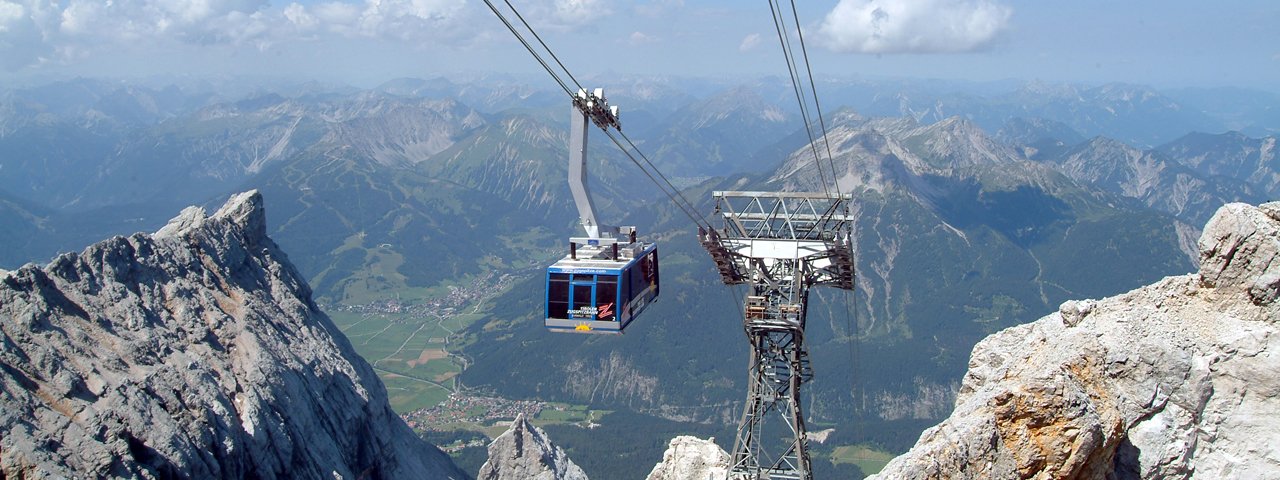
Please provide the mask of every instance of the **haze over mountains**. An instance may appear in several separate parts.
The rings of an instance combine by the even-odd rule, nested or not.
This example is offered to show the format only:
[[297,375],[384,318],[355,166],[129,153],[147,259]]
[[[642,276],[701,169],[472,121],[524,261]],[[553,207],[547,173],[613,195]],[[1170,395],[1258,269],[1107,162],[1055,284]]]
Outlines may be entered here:
[[[576,224],[564,178],[568,101],[510,78],[467,81],[399,79],[369,91],[308,85],[228,90],[197,84],[158,88],[86,79],[0,93],[0,268],[13,269],[113,234],[155,229],[179,207],[258,187],[271,204],[271,237],[280,243],[324,305],[337,306],[406,297],[457,278],[489,271],[512,274],[515,285],[485,304],[485,318],[463,333],[467,363],[461,383],[508,397],[557,400],[620,411],[603,429],[648,414],[714,432],[736,421],[747,360],[737,314],[739,293],[721,287],[686,218],[601,136],[592,143],[592,187],[609,221],[636,225],[661,245],[664,291],[662,299],[621,339],[549,335],[541,328],[541,266],[557,255]],[[904,450],[923,428],[948,414],[971,347],[988,333],[1040,317],[1066,299],[1112,295],[1168,275],[1193,271],[1197,229],[1224,201],[1256,202],[1280,194],[1275,146],[1280,98],[1262,92],[1161,92],[1130,84],[1088,87],[1033,84],[1001,89],[994,86],[833,82],[821,84],[833,161],[820,176],[784,82],[766,78],[743,85],[696,79],[628,78],[602,83],[612,103],[622,105],[624,129],[668,176],[690,187],[684,194],[709,215],[712,189],[822,190],[833,170],[841,191],[854,194],[858,247],[858,291],[849,297],[820,291],[808,325],[816,377],[807,406],[815,424],[835,428],[835,445],[867,442]],[[590,476],[605,468],[552,431]],[[601,434],[598,445],[623,447],[634,440]],[[666,436],[655,454],[634,450],[644,466],[660,456]],[[1223,109],[1242,97],[1254,99],[1249,109]]]

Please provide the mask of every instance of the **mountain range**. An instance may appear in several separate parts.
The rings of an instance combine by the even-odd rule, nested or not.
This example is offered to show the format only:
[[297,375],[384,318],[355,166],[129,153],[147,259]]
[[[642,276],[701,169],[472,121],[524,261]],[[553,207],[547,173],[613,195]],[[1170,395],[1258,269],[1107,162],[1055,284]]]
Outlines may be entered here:
[[[592,182],[602,214],[616,223],[642,225],[642,234],[661,243],[664,295],[627,336],[611,338],[548,335],[542,328],[539,266],[562,254],[563,239],[578,228],[564,180],[568,103],[550,92],[507,78],[466,81],[399,79],[368,91],[300,85],[223,90],[243,92],[231,98],[216,86],[148,87],[85,79],[2,93],[0,104],[0,221],[4,222],[2,269],[76,249],[102,236],[158,228],[178,206],[208,201],[230,191],[258,188],[272,205],[271,233],[314,289],[320,304],[338,306],[423,295],[426,290],[484,270],[511,273],[516,281],[485,304],[484,317],[464,333],[462,385],[511,397],[557,400],[639,415],[615,419],[659,417],[713,432],[736,422],[746,366],[746,345],[740,341],[740,293],[721,286],[687,219],[602,137],[592,142]],[[904,451],[923,427],[948,414],[971,347],[986,334],[1031,320],[1069,298],[1103,297],[1194,268],[1197,227],[1220,203],[1275,195],[1275,137],[1220,132],[1224,114],[1192,109],[1149,87],[1026,85],[1004,93],[949,93],[952,86],[824,82],[828,133],[813,150],[776,78],[743,85],[660,78],[604,81],[612,103],[623,105],[623,128],[666,173],[678,178],[701,215],[711,213],[711,190],[836,190],[854,195],[859,289],[850,295],[818,290],[811,312],[809,339],[817,376],[806,404],[813,424],[833,427],[839,444],[870,443]],[[630,438],[606,438],[565,448],[593,476],[591,460],[573,449],[624,447]],[[1255,110],[1250,131],[1273,132],[1277,126]]]

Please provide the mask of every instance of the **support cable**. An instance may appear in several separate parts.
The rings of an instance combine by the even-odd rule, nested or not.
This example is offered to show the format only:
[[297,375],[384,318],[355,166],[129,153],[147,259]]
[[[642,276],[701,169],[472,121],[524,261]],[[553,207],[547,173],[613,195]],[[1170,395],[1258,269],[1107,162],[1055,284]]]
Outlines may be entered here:
[[[489,0],[483,0],[490,9],[535,59],[571,98],[576,100],[575,91],[586,91],[554,52],[509,0],[504,0],[505,4],[546,53],[559,68],[559,73],[503,13]],[[697,227],[713,230],[711,223],[694,213],[697,209],[643,153],[621,130],[615,130],[630,147],[629,149],[605,126],[598,125],[623,152],[662,191]],[[566,79],[577,89],[572,89]],[[640,156],[643,161],[637,160],[636,155]]]
[[[700,219],[693,212],[697,209],[691,210],[692,205],[686,206],[687,200],[682,204],[677,198],[684,199],[683,195],[678,191],[671,192],[651,173],[631,153],[614,135],[612,131],[606,129],[602,129],[605,133],[642,172],[666,194],[671,201],[692,221],[701,229],[704,228],[709,230],[713,229],[711,224]],[[654,171],[660,176],[663,175],[654,167]],[[637,150],[635,151],[642,156],[644,155]],[[644,162],[648,162],[647,157]]]
[[[844,197],[839,184],[839,178],[831,149],[830,142],[817,93],[816,86],[794,0],[790,0],[792,16],[797,33],[801,51],[797,54],[788,31],[789,27],[780,1],[770,0],[769,2],[776,29],[800,112],[804,119],[804,127],[809,140],[809,150],[812,155],[826,194],[831,196],[831,186],[827,181],[824,170],[824,163],[831,168],[831,181],[835,186],[838,202],[842,202]],[[788,420],[796,437],[790,448],[775,460],[772,470],[787,467],[788,478],[812,479],[812,464],[809,457],[805,436],[801,397],[799,390],[805,378],[791,378],[790,402],[791,416]],[[850,342],[858,342],[856,318],[857,297],[855,292],[852,306],[846,293],[844,311]],[[734,465],[733,473],[745,473],[749,476],[765,472],[759,472],[761,456],[748,450],[747,456],[756,455],[756,462],[753,466],[748,462]],[[795,345],[799,350],[792,353],[793,363],[802,366],[791,375],[804,375],[805,357],[808,353],[799,345]],[[815,127],[820,128],[823,147],[827,157],[826,162],[820,157],[816,137],[813,131]],[[740,443],[743,437],[742,430],[756,427],[740,425],[739,439],[735,443],[735,459],[740,453]],[[802,342],[804,333],[804,317],[800,316],[800,328],[795,334],[795,342]],[[844,260],[832,258],[833,262],[855,262],[853,247],[849,245],[847,255],[853,257]],[[817,123],[811,120],[809,102],[810,95],[818,118]],[[849,343],[851,360],[856,364],[856,343]],[[798,64],[802,59],[804,63],[803,74],[808,76],[806,89]],[[841,275],[852,274],[852,270],[845,272],[844,268],[857,269],[851,265],[838,267]],[[838,310],[832,309],[827,311],[833,320],[839,315]],[[827,219],[837,206],[831,205],[832,210],[822,216]],[[856,282],[846,284],[851,291],[856,287]],[[755,391],[749,390],[749,404]],[[844,225],[836,228],[847,229],[853,226]],[[847,220],[848,208],[846,204],[844,212]],[[802,300],[802,312],[807,309]],[[851,380],[856,383],[856,372]],[[800,291],[807,291],[803,286]]]
[[583,87],[543,40],[512,4],[509,0],[503,0],[525,27],[529,31],[563,71],[580,91],[585,91]]
[[779,6],[773,0],[769,0],[770,7],[776,30],[788,69],[794,93],[800,109],[801,114],[804,119],[806,133],[810,141],[809,146],[814,158],[814,163],[818,170],[824,191],[829,195],[831,189],[826,179],[816,147],[816,140],[813,134],[807,107],[807,103],[804,98],[798,72],[795,66],[794,56],[788,38],[786,25]]
[[[560,86],[566,93],[572,97],[574,93],[564,81],[543,58],[506,17],[493,4],[490,0],[483,0],[486,4],[508,29],[535,59]],[[515,11],[508,1],[507,5]]]
[[[682,204],[695,212],[697,209],[670,181],[648,158],[625,133],[618,129],[618,134],[623,138],[633,151],[640,155],[646,165],[654,171],[663,181],[664,184],[680,198],[681,202],[676,202],[674,198],[672,200],[678,205]],[[695,224],[701,227],[705,226],[709,230],[712,228],[711,223],[703,215],[701,223],[698,219],[694,219]]]
[[802,29],[799,22],[797,10],[795,4],[795,0],[791,0],[792,11],[794,20],[796,24],[796,30],[800,41],[801,49],[817,114],[820,123],[824,146],[825,146],[828,159],[830,165],[837,194],[840,195],[841,191],[838,181],[833,155],[830,148],[830,143],[828,138],[827,129],[820,104],[812,71],[807,52]]

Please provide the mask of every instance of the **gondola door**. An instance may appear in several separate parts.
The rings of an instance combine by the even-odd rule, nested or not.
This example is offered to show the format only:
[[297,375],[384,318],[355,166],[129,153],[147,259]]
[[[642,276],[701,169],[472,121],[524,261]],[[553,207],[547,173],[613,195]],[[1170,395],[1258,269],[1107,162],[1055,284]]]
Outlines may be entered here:
[[595,279],[594,275],[587,275],[575,274],[571,283],[569,302],[570,306],[568,313],[568,318],[579,320],[596,320],[595,293]]

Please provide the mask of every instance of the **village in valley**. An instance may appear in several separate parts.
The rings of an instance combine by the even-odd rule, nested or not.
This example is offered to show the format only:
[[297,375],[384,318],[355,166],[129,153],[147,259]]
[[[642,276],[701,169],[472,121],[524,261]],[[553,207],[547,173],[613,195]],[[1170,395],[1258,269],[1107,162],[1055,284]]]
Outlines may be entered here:
[[401,415],[412,428],[429,428],[464,422],[468,423],[489,425],[502,420],[511,420],[522,414],[527,418],[536,418],[544,409],[551,408],[548,403],[534,400],[513,400],[496,397],[473,395],[456,391],[451,393],[446,401],[433,407],[417,410]]
[[436,287],[430,296],[378,298],[358,303],[327,304],[322,306],[368,360],[385,382],[392,405],[409,426],[422,436],[442,435],[449,440],[436,443],[446,451],[485,446],[490,439],[504,431],[516,417],[522,416],[539,424],[570,423],[592,429],[603,412],[590,411],[584,407],[543,401],[510,399],[464,387],[455,378],[470,361],[450,348],[466,326],[483,317],[485,303],[498,293],[509,289],[519,275],[487,271],[462,284]]
[[461,286],[450,285],[446,286],[447,292],[442,295],[432,297],[423,302],[418,299],[406,300],[397,295],[396,298],[381,298],[358,304],[339,303],[321,305],[326,312],[341,312],[362,315],[403,315],[409,318],[444,318],[461,313],[464,307],[474,305],[473,309],[480,307],[486,299],[491,297],[497,292],[505,291],[517,278],[509,273],[498,274],[491,271],[482,273],[469,283]]

